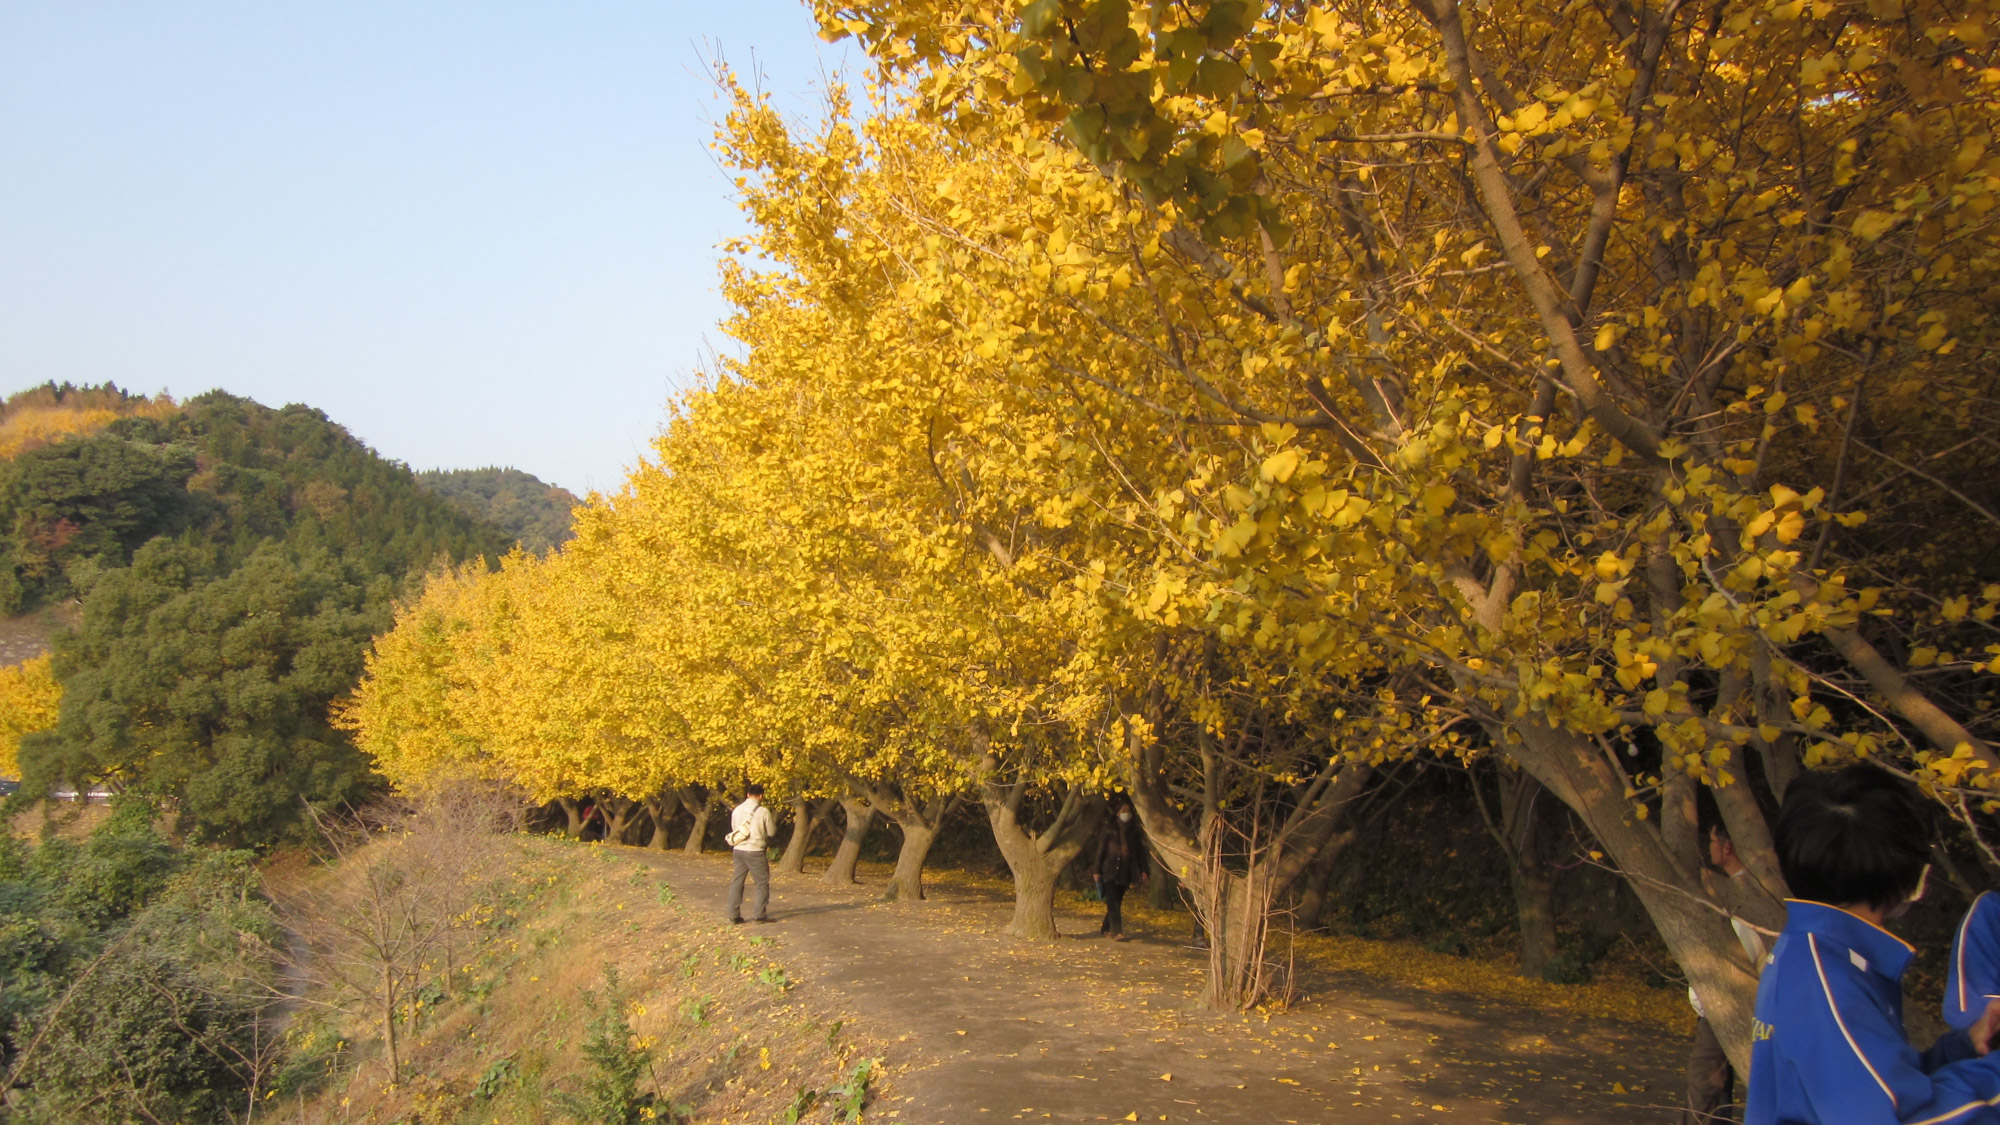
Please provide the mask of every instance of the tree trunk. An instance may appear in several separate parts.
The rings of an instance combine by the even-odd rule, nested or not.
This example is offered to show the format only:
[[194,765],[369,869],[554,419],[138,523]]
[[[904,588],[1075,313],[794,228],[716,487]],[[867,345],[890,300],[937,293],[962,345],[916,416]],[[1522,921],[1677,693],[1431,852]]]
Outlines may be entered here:
[[872,785],[868,793],[870,806],[888,815],[902,831],[903,837],[896,866],[883,897],[885,901],[923,901],[922,873],[929,851],[945,819],[957,805],[957,795],[939,795],[925,804],[914,800],[901,788],[889,785]]
[[[1128,724],[1125,741],[1134,779],[1132,798],[1152,849],[1182,883],[1210,943],[1210,970],[1203,1002],[1219,1009],[1237,1009],[1256,1002],[1266,983],[1262,955],[1272,911],[1310,864],[1343,830],[1356,802],[1364,795],[1376,772],[1365,762],[1332,763],[1309,791],[1313,796],[1277,820],[1247,827],[1231,825],[1221,812],[1226,764],[1204,728],[1197,729],[1204,769],[1204,800],[1198,828],[1190,829],[1169,799],[1162,746],[1146,741]],[[1241,873],[1224,863],[1225,848],[1235,849],[1239,837],[1249,860]]]
[[626,835],[642,808],[638,803],[626,798],[613,796],[604,798],[599,804],[610,810],[605,829],[605,842],[612,844],[624,844]]
[[982,782],[980,793],[996,843],[1015,881],[1015,911],[1004,932],[1019,939],[1046,941],[1059,937],[1054,917],[1054,899],[1058,878],[1094,836],[1103,815],[1103,802],[1073,787],[1066,795],[1053,823],[1037,834],[1021,824],[1018,813],[1026,790],[1025,780],[1002,786],[989,781]]
[[1003,932],[1013,937],[1031,941],[1053,941],[1061,936],[1054,917],[1054,902],[1057,878],[1062,865],[1048,863],[1045,856],[1035,855],[1026,858],[1018,865],[1010,864],[1014,887],[1014,911]]
[[1511,867],[1511,882],[1516,905],[1521,951],[1520,972],[1523,977],[1539,978],[1557,950],[1554,910],[1554,871],[1538,857],[1534,863],[1518,861]]
[[566,817],[565,834],[570,839],[580,838],[583,830],[583,815],[580,801],[574,798],[562,797],[557,802]]
[[1211,852],[1207,869],[1194,883],[1199,889],[1191,896],[1208,943],[1209,966],[1202,999],[1204,1006],[1219,1010],[1243,1009],[1264,998],[1271,984],[1265,961],[1267,937],[1277,901],[1271,863],[1255,863],[1246,874],[1237,874],[1223,865],[1219,849]]
[[1305,874],[1298,904],[1293,912],[1298,929],[1316,931],[1322,929],[1327,896],[1335,875],[1340,869],[1340,858],[1359,834],[1349,830],[1337,837],[1316,857]]
[[1553,728],[1531,717],[1505,727],[1510,755],[1582,820],[1640,899],[1672,956],[1688,977],[1726,1053],[1739,1073],[1747,1073],[1756,977],[1725,916],[1714,908],[1700,880],[1699,858],[1675,856],[1668,851],[1657,826],[1633,817],[1624,793],[1625,783],[1588,737]]
[[673,790],[663,790],[646,801],[646,810],[651,818],[652,832],[648,845],[652,849],[662,851],[670,850],[671,844],[669,833],[670,824],[681,803],[679,793]]
[[837,851],[821,879],[826,886],[839,887],[855,884],[855,871],[862,845],[875,817],[875,810],[863,799],[855,797],[840,798],[839,803],[845,815],[845,830]]
[[813,836],[818,829],[834,803],[830,798],[816,802],[803,798],[795,798],[792,803],[794,828],[778,866],[780,873],[802,874]]
[[1155,909],[1167,909],[1175,904],[1178,880],[1150,849],[1147,858],[1149,867],[1148,904]]
[[1509,861],[1510,884],[1516,905],[1518,938],[1520,943],[1520,976],[1539,979],[1557,950],[1554,910],[1555,872],[1547,860],[1547,840],[1554,827],[1550,822],[1550,813],[1560,813],[1560,805],[1528,771],[1504,763],[1497,766],[1499,817],[1491,817],[1478,790],[1478,773],[1472,773],[1473,795],[1492,835]]
[[396,993],[393,970],[385,968],[383,974],[382,1003],[385,1053],[390,1073],[389,1085],[393,1087],[400,1082],[401,1071],[399,1047],[396,1024]]
[[897,864],[883,896],[884,901],[918,902],[925,898],[922,881],[922,871],[930,848],[938,831],[915,820],[898,819],[898,823],[902,830],[903,838],[898,854]]
[[714,804],[706,790],[698,786],[691,786],[680,789],[680,798],[683,805],[692,815],[693,824],[682,851],[688,855],[697,855],[702,853],[709,821]]

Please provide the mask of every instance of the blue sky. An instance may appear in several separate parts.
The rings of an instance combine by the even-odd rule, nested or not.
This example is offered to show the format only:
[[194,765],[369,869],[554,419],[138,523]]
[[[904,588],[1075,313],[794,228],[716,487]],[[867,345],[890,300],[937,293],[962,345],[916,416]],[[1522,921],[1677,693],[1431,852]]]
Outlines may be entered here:
[[274,405],[308,402],[387,455],[419,468],[512,465],[575,490],[613,488],[659,426],[667,398],[724,339],[714,326],[725,312],[715,287],[717,244],[743,227],[707,147],[720,112],[705,65],[718,52],[740,71],[756,70],[787,113],[816,116],[826,75],[856,68],[847,46],[822,44],[801,0],[482,2],[106,2],[11,0],[0,7],[0,394],[56,379],[187,396],[218,387]]

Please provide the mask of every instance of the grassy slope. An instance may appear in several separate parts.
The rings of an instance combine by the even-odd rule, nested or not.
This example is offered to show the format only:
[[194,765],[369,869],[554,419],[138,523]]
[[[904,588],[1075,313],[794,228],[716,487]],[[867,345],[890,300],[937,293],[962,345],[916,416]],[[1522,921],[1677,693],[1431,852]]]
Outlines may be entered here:
[[[606,966],[618,969],[634,1033],[654,1048],[653,1081],[644,1086],[703,1122],[780,1122],[805,1090],[821,1095],[797,1121],[836,1121],[833,1090],[846,1084],[858,1063],[880,1053],[842,1029],[843,1015],[803,999],[758,934],[689,911],[659,874],[619,850],[534,836],[501,845],[520,849],[505,898],[477,926],[478,947],[459,973],[454,995],[425,1006],[406,1026],[404,1051],[410,1073],[399,1086],[386,1084],[379,1037],[360,1020],[302,1015],[290,1032],[298,1051],[285,1093],[273,1098],[273,1121],[509,1125],[565,1120],[549,1098],[554,1091],[578,1091],[590,1068],[578,1052],[590,1014],[583,995],[604,993]],[[315,1074],[324,1076],[310,1093],[299,1087]]]

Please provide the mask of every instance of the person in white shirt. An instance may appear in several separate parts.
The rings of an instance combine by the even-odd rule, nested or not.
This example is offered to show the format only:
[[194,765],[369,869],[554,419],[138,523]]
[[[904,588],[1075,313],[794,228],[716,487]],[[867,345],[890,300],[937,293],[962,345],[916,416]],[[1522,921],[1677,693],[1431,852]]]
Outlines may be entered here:
[[770,892],[769,843],[777,828],[771,810],[763,804],[764,786],[754,783],[746,786],[746,799],[732,810],[730,831],[726,840],[732,846],[733,870],[727,896],[726,913],[732,925],[746,921],[741,911],[746,877],[753,883],[749,921],[762,924],[773,920],[766,915]]

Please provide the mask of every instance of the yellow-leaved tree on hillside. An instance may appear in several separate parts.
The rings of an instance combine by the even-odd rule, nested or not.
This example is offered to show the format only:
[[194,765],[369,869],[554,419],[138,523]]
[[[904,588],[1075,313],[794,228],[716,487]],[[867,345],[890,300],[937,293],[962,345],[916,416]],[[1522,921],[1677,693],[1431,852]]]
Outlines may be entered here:
[[51,670],[51,656],[44,654],[15,665],[0,668],[0,778],[19,779],[18,749],[23,735],[53,728],[58,716],[62,691]]

